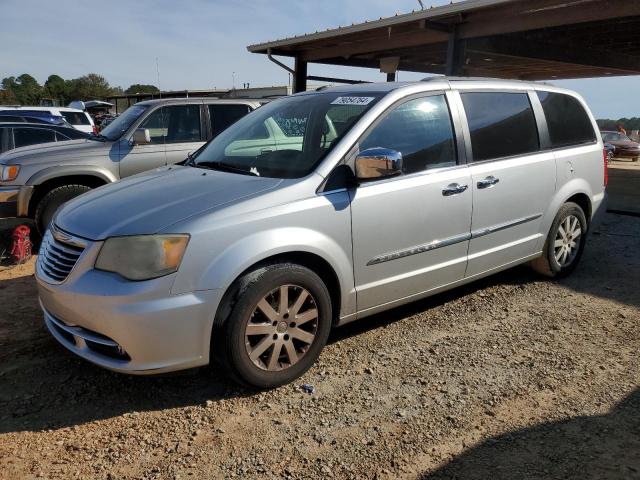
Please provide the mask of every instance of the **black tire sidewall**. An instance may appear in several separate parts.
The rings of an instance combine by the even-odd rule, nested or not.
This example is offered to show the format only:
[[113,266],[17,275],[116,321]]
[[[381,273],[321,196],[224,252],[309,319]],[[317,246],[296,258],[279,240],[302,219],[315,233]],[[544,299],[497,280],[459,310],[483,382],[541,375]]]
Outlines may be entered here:
[[84,193],[88,192],[92,188],[82,185],[65,185],[56,188],[47,193],[39,202],[35,213],[36,225],[40,233],[44,233],[56,212],[64,203]]
[[[272,388],[289,383],[304,374],[314,363],[319,356],[328,339],[332,324],[332,307],[329,293],[324,283],[317,274],[307,268],[293,264],[277,264],[265,268],[258,272],[255,277],[242,288],[222,330],[224,336],[225,362],[235,379],[247,385],[258,388]],[[246,351],[245,342],[245,328],[259,300],[273,290],[284,284],[298,285],[308,290],[314,298],[318,309],[318,325],[315,339],[306,354],[294,365],[282,371],[272,372],[262,370],[253,364]],[[219,346],[223,342],[217,342]]]
[[[549,267],[554,277],[561,278],[571,273],[577,266],[583,253],[587,237],[588,229],[588,225],[585,214],[580,206],[571,202],[567,202],[560,210],[556,216],[552,225],[547,242],[547,249],[546,254]],[[554,243],[560,224],[570,215],[576,216],[580,223],[582,231],[576,255],[571,263],[565,266],[560,266],[555,257],[555,252]]]

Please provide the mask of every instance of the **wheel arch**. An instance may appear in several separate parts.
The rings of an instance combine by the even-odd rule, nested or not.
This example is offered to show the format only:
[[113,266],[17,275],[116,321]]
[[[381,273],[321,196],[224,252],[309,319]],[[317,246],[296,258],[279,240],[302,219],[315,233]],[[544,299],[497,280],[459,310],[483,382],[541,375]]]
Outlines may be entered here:
[[54,175],[43,177],[35,182],[29,180],[29,184],[34,186],[33,192],[29,200],[28,211],[29,217],[33,218],[38,204],[45,195],[52,190],[61,186],[68,185],[83,185],[91,188],[95,188],[116,181],[109,176],[95,172],[81,172],[70,174]]

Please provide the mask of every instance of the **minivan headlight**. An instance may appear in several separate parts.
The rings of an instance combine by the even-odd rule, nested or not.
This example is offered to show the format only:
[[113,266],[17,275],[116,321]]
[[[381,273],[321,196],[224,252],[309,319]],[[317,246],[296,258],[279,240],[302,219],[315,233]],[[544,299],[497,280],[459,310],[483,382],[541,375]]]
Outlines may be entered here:
[[117,237],[110,238],[105,241],[98,255],[95,265],[96,269],[117,273],[127,279],[137,281],[157,278],[173,273],[178,269],[189,240],[189,235],[183,234],[172,234],[170,235],[148,235]]
[[12,181],[16,179],[19,173],[20,169],[20,165],[5,165],[1,167],[0,180],[5,181]]

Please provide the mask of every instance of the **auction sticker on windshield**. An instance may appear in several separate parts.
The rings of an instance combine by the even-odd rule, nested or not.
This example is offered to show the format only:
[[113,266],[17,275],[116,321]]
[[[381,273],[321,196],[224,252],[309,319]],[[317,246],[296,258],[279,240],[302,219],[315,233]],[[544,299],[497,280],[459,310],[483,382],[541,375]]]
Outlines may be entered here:
[[348,96],[344,97],[340,96],[330,103],[336,105],[367,105],[376,98],[374,97],[360,97]]

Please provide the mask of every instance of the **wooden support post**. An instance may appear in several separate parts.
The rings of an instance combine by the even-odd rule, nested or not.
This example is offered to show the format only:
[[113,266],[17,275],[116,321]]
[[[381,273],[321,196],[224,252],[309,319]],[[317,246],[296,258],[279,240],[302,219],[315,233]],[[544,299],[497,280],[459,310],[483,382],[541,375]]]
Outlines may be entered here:
[[293,93],[305,92],[307,89],[307,63],[304,59],[303,61],[299,56],[295,56],[295,69],[293,81]]

